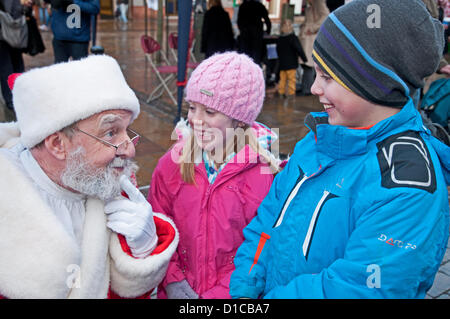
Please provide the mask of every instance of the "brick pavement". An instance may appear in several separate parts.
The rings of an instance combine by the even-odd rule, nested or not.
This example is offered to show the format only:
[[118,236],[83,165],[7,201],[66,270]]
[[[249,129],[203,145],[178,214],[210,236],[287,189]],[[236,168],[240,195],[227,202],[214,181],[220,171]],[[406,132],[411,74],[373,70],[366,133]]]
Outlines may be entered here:
[[446,252],[438,272],[436,275],[434,282],[432,286],[428,292],[425,299],[450,299],[450,239],[448,240]]

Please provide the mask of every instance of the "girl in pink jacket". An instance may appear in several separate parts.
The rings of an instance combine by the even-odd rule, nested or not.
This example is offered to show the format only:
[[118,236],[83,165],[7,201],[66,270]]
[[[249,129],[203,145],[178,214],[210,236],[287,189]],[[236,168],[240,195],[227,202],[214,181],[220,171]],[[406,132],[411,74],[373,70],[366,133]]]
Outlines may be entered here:
[[186,86],[186,100],[189,104],[188,123],[181,121],[175,130],[179,133],[179,140],[159,161],[153,173],[148,199],[154,210],[169,215],[174,221],[180,233],[179,245],[169,264],[166,276],[158,289],[158,298],[229,298],[229,279],[234,268],[233,259],[237,249],[244,240],[242,230],[256,214],[258,207],[268,192],[273,179],[273,174],[279,169],[279,161],[266,149],[277,136],[271,130],[255,121],[262,107],[265,91],[264,77],[261,68],[245,55],[230,52],[214,55],[201,63],[193,72]]

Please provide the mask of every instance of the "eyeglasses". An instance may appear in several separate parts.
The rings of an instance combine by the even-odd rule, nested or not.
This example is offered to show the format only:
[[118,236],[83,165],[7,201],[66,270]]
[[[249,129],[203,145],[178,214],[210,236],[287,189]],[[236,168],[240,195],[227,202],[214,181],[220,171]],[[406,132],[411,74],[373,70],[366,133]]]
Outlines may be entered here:
[[84,131],[78,128],[74,128],[77,130],[99,141],[108,146],[114,147],[116,149],[116,153],[121,153],[125,151],[128,147],[131,142],[135,147],[137,145],[140,139],[140,135],[129,128],[126,130],[134,135],[133,137],[126,140],[121,143],[116,145],[102,139]]

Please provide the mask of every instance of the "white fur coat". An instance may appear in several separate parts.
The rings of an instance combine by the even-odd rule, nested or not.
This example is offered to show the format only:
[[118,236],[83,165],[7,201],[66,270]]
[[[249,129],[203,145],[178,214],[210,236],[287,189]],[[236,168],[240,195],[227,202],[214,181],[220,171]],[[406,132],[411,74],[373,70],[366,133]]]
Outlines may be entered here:
[[[141,259],[136,259],[123,252],[118,237],[107,228],[103,203],[99,200],[91,198],[86,201],[86,214],[81,249],[68,234],[50,209],[34,189],[32,184],[5,153],[5,149],[0,150],[0,295],[9,298],[106,298],[109,288],[122,297],[131,298],[139,296],[156,287],[164,278],[168,263],[178,244],[178,233],[172,221],[164,215],[155,213],[156,216],[170,224],[175,231],[175,236],[167,248],[160,253]],[[17,136],[12,124],[0,124],[0,147],[7,145],[11,137]]]

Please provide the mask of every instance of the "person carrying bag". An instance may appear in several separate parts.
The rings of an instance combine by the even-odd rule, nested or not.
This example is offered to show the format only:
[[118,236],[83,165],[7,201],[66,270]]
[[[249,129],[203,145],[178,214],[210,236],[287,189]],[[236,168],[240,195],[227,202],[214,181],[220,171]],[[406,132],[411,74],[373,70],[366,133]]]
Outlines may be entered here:
[[[15,121],[15,116],[11,91],[7,82],[8,76],[14,73],[20,73],[24,71],[24,62],[22,56],[23,51],[27,47],[29,38],[26,17],[23,10],[31,7],[33,3],[31,0],[0,0],[0,82],[1,94],[5,102],[5,116],[7,121]],[[27,35],[23,35],[26,31]]]
[[26,21],[28,28],[28,38],[27,45],[23,51],[25,53],[31,56],[34,56],[45,51],[45,46],[35,18],[34,17],[31,10],[27,9],[25,13]]
[[9,12],[8,12],[6,7],[7,1],[4,0],[5,4],[0,4],[0,40],[3,40],[8,43],[11,47],[16,48],[26,48],[28,44],[28,28],[25,15],[12,12],[14,16]]

